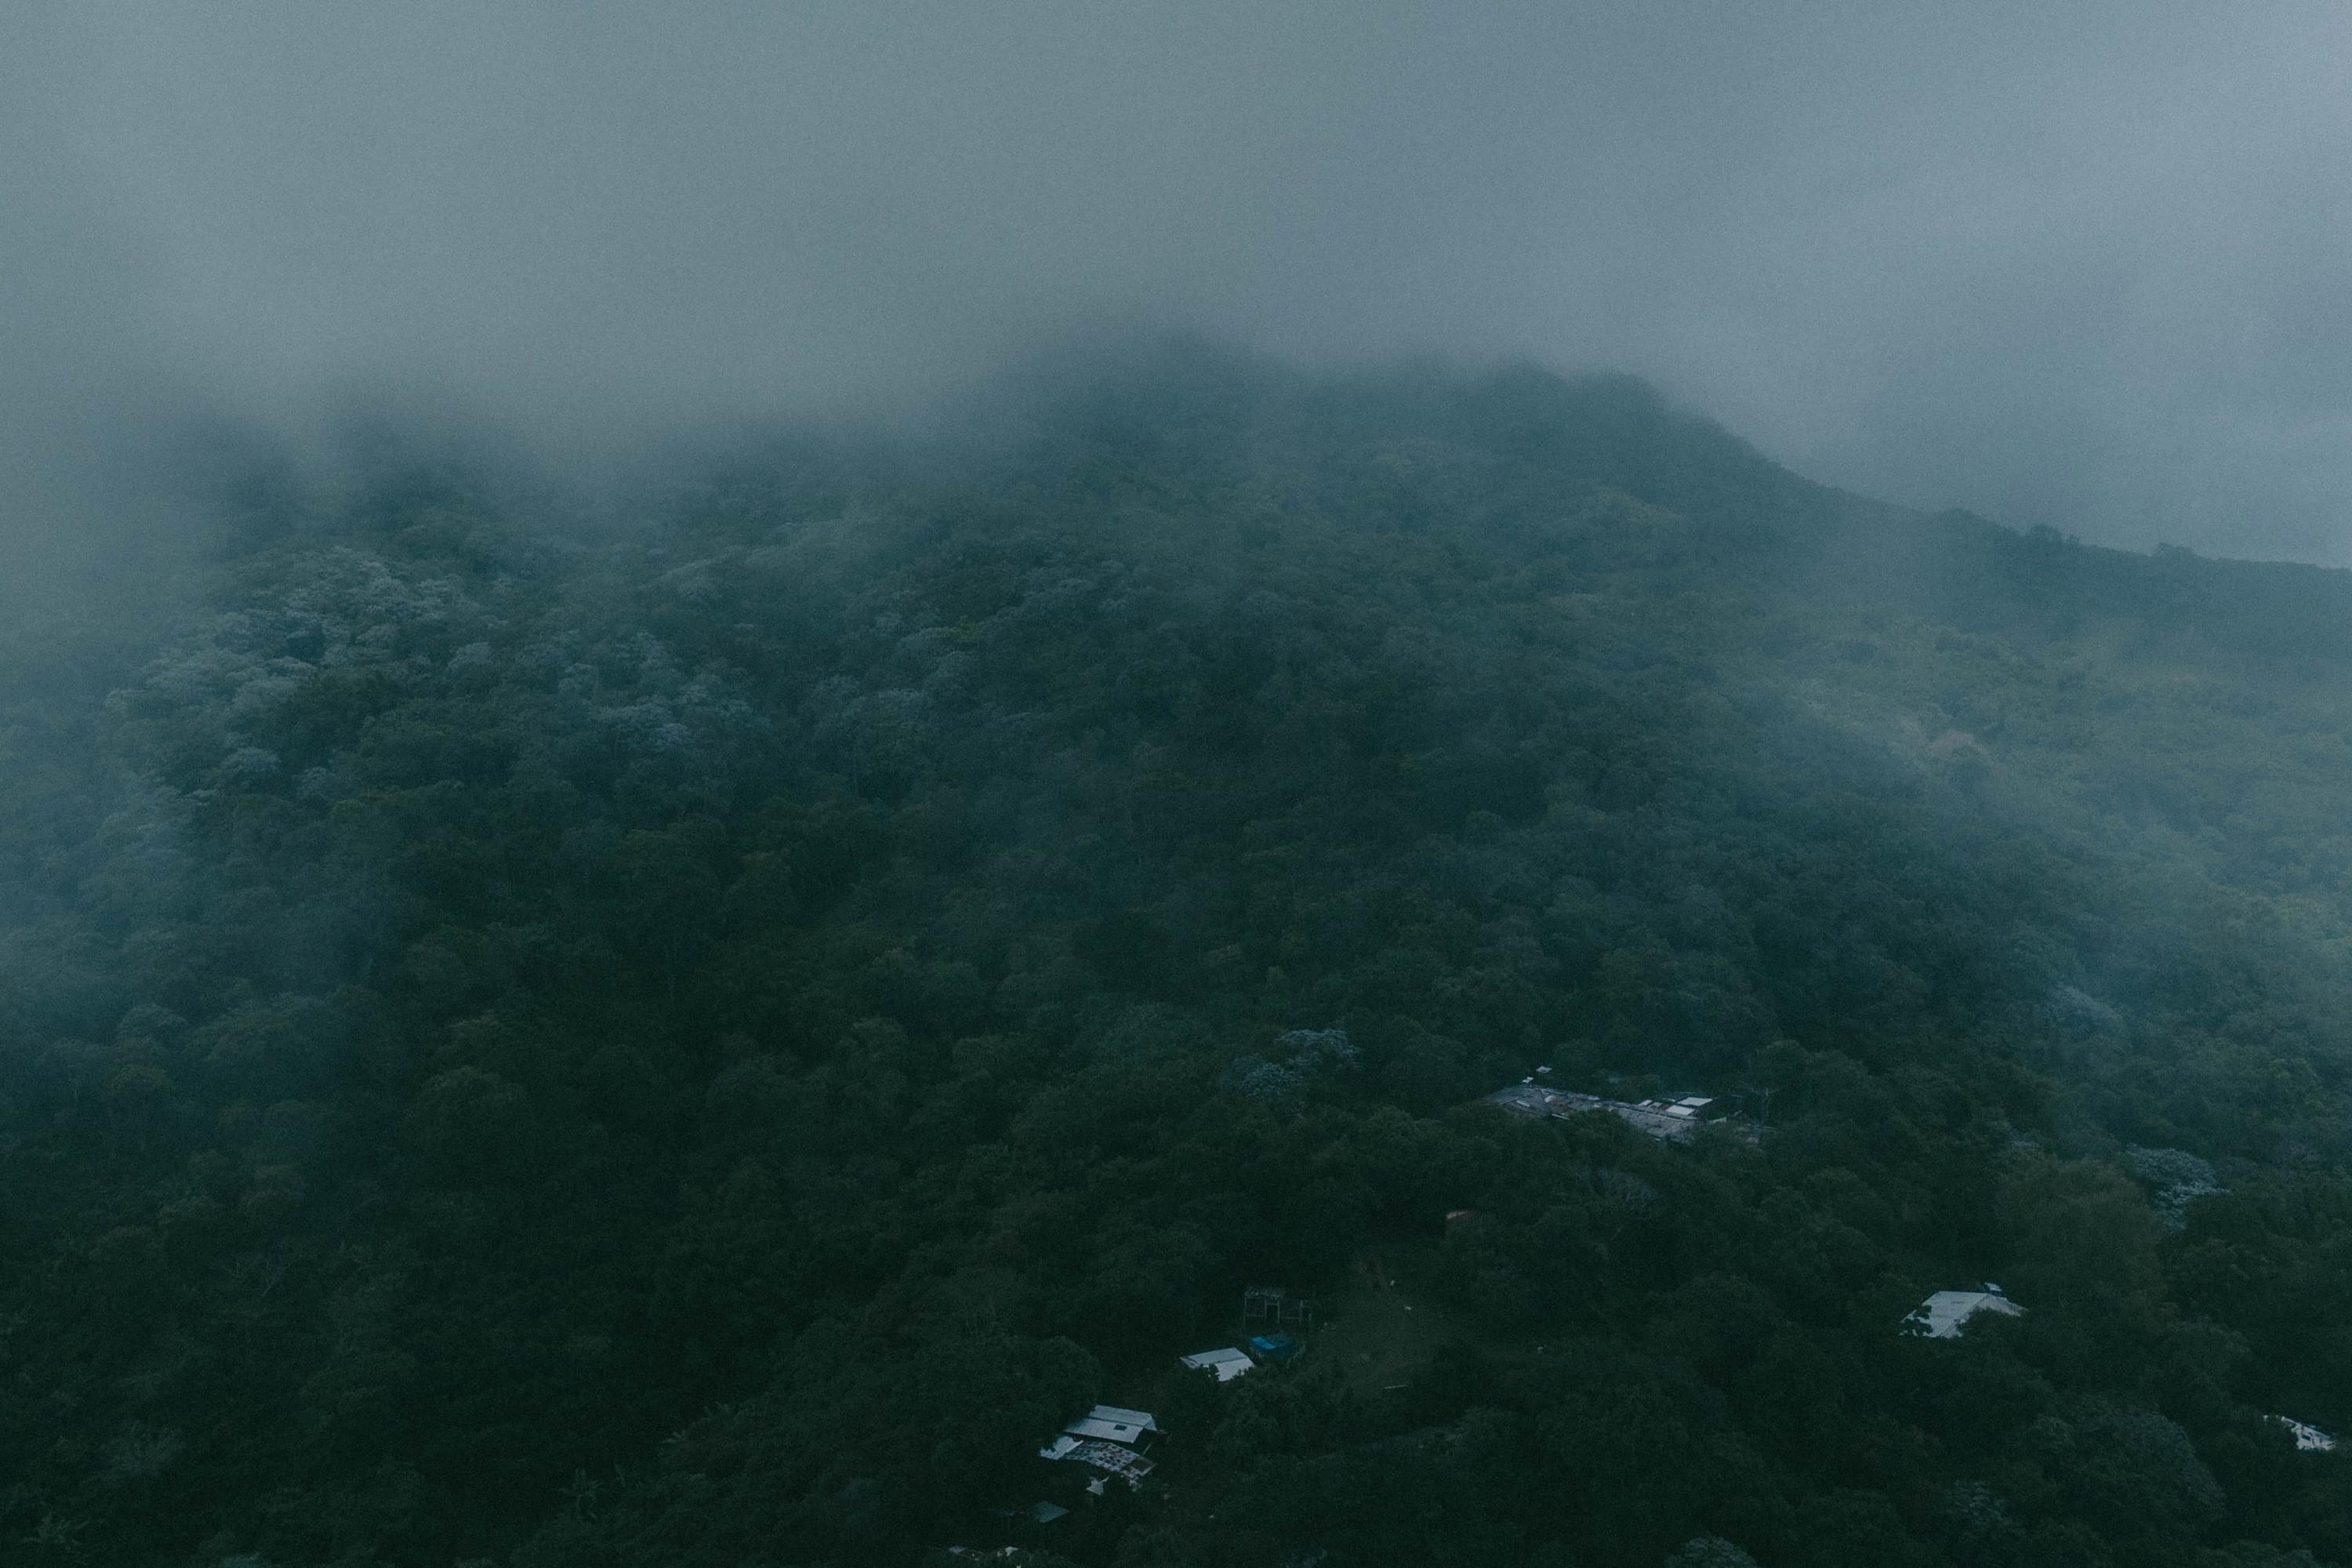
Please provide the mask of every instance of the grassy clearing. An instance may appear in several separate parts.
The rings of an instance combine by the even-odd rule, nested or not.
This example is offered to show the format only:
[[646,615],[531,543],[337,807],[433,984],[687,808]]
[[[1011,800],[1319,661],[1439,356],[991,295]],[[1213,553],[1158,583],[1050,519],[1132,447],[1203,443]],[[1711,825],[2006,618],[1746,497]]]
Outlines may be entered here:
[[1449,1342],[1480,1338],[1423,1286],[1435,1261],[1435,1248],[1425,1242],[1384,1246],[1366,1254],[1352,1270],[1349,1289],[1325,1303],[1319,1325],[1308,1342],[1308,1356],[1338,1369],[1352,1391],[1370,1399],[1394,1392],[1431,1363],[1441,1348]]

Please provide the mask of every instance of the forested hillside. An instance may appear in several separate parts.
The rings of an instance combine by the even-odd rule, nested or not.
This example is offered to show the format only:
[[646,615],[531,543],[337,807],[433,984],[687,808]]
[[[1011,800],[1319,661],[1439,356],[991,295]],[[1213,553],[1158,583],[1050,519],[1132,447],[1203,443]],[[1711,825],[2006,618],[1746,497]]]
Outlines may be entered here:
[[[1115,373],[1008,391],[978,431],[748,438],[643,471],[597,516],[502,467],[373,439],[331,488],[249,459],[224,469],[198,610],[171,620],[58,613],[6,641],[0,722],[0,1542],[24,1563],[819,1568],[1023,1542],[1033,1564],[2352,1564],[2352,1466],[2270,1418],[2352,1423],[2352,576],[2089,548],[1822,490],[1632,383],[1417,371],[1315,379],[1182,348]],[[996,1511],[1062,1493],[1037,1445],[1097,1397],[1159,1412],[1159,1470],[1043,1526]],[[1542,1067],[1564,1089],[1710,1093],[1742,1114],[1674,1145],[1605,1116],[1534,1122],[1474,1102]],[[1218,1386],[1173,1358],[1234,1340],[1240,1289],[1263,1282],[1321,1304],[1302,1358]],[[1927,1292],[1990,1280],[2026,1310],[1932,1342],[1900,1328]]]

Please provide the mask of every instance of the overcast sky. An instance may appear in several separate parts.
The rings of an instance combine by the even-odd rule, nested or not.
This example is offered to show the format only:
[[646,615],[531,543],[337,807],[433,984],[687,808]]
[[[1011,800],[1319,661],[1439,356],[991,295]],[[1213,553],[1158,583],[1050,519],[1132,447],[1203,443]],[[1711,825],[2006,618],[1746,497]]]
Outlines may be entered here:
[[1637,3],[159,3],[16,0],[0,47],[0,500],[22,515],[189,399],[295,430],[341,387],[386,384],[467,399],[560,448],[724,415],[881,403],[941,387],[1074,325],[1164,318],[1309,362],[1432,350],[1641,372],[1803,472],[1891,499],[2057,526],[2101,542],[2352,563],[2352,7],[2332,4],[1641,0]]

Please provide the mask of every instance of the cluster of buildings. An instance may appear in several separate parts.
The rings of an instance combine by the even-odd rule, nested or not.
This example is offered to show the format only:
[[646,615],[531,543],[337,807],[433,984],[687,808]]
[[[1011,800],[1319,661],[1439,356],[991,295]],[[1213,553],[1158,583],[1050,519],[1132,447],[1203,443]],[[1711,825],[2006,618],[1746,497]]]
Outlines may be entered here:
[[[1161,1432],[1150,1412],[1099,1404],[1070,1423],[1049,1443],[1036,1451],[1044,1460],[1080,1464],[1100,1472],[1087,1482],[1087,1490],[1099,1497],[1113,1476],[1139,1488],[1156,1467],[1149,1455]],[[1313,1303],[1279,1288],[1256,1286],[1244,1291],[1244,1331],[1253,1330],[1243,1346],[1220,1347],[1178,1357],[1180,1368],[1210,1372],[1220,1384],[1230,1382],[1265,1364],[1289,1361],[1302,1353],[1303,1345],[1286,1329],[1295,1327],[1303,1331],[1313,1324]],[[1049,1503],[1040,1503],[1038,1522],[1045,1522],[1066,1511]]]
[[[1513,1113],[1538,1119],[1558,1119],[1597,1111],[1613,1114],[1643,1132],[1662,1141],[1685,1142],[1715,1116],[1715,1100],[1700,1095],[1625,1101],[1553,1088],[1539,1080],[1552,1070],[1542,1066],[1532,1075],[1485,1097],[1485,1100]],[[2019,1317],[2026,1310],[2007,1297],[2000,1284],[1985,1282],[1979,1289],[1935,1291],[1902,1321],[1906,1331],[1928,1339],[1957,1340],[1966,1324],[1981,1314]],[[2333,1452],[2338,1440],[2324,1429],[2282,1415],[2270,1417],[2290,1432],[2300,1452]],[[1219,1368],[1220,1381],[1247,1370],[1246,1357],[1231,1373]],[[1449,1226],[1471,1212],[1458,1209],[1446,1215]],[[1208,1364],[1200,1358],[1187,1357],[1184,1364]],[[1204,1353],[1239,1357],[1239,1351]]]
[[[1087,1491],[1100,1496],[1113,1476],[1137,1489],[1156,1467],[1148,1453],[1161,1433],[1151,1412],[1098,1404],[1071,1422],[1038,1454],[1046,1460],[1073,1462],[1100,1472],[1087,1483]],[[1246,1346],[1222,1347],[1178,1357],[1181,1368],[1211,1373],[1219,1383],[1231,1382],[1265,1363],[1296,1358],[1304,1347],[1279,1325],[1309,1326],[1313,1305],[1272,1288],[1256,1287],[1244,1293],[1244,1325],[1268,1331],[1247,1338]],[[1487,1098],[1527,1115],[1559,1116],[1600,1109],[1619,1115],[1654,1137],[1687,1138],[1711,1101],[1700,1097],[1628,1103],[1553,1090],[1529,1081]],[[1929,1339],[1956,1340],[1968,1323],[1985,1314],[2018,1318],[2025,1313],[1997,1283],[1985,1282],[1976,1289],[1936,1291],[1903,1319],[1905,1330]],[[2329,1452],[2337,1446],[2332,1434],[2298,1420],[2277,1415],[2270,1418],[2291,1432],[2298,1450]],[[1049,1523],[1068,1512],[1059,1504],[1041,1500],[1029,1513],[1037,1523]],[[988,1553],[960,1547],[950,1551],[958,1558],[1019,1558],[1020,1550],[1010,1546]]]
[[[1156,1468],[1148,1455],[1161,1432],[1150,1412],[1099,1404],[1069,1423],[1053,1441],[1037,1451],[1042,1459],[1074,1462],[1103,1472],[1088,1483],[1087,1490],[1099,1496],[1108,1479],[1115,1476],[1136,1487]],[[1249,1337],[1246,1351],[1237,1346],[1222,1347],[1178,1357],[1178,1364],[1186,1370],[1208,1370],[1220,1384],[1234,1380],[1264,1363],[1294,1360],[1304,1349],[1290,1334],[1277,1331]]]
[[[1612,1114],[1651,1137],[1665,1141],[1684,1141],[1692,1137],[1698,1127],[1712,1119],[1716,1101],[1709,1097],[1696,1095],[1628,1102],[1553,1088],[1533,1076],[1486,1096],[1486,1100],[1514,1113],[1538,1119],[1557,1119],[1597,1111]],[[1549,1068],[1540,1068],[1538,1074],[1549,1074]]]

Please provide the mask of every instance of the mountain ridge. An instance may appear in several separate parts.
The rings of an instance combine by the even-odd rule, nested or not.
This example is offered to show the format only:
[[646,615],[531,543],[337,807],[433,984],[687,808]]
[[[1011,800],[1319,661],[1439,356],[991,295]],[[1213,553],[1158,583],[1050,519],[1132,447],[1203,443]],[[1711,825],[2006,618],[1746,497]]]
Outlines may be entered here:
[[[949,1543],[1015,1541],[1076,1562],[1655,1563],[1708,1536],[1773,1562],[2280,1563],[2352,1555],[2338,1458],[2297,1457],[2273,1413],[2341,1425],[2350,1412],[2352,986],[2336,578],[2136,556],[1884,507],[1810,484],[1634,383],[1413,371],[1319,378],[1191,348],[1006,402],[992,432],[775,435],[639,468],[593,527],[553,487],[383,443],[323,490],[266,471],[232,490],[199,618],[113,634],[145,651],[105,700],[20,668],[0,719],[0,1046],[12,1064],[0,1150],[0,1307],[27,1354],[0,1400],[1,1528],[130,1562],[914,1563]],[[1160,1487],[1090,1501],[1034,1537],[991,1511],[1060,1487],[1037,1443],[1101,1397],[1161,1412]],[[1770,1117],[1764,1135],[1655,1146],[1612,1118],[1518,1122],[1474,1102],[1543,1065],[1558,1085],[1628,1097],[1698,1088]],[[1332,1326],[1296,1366],[1205,1389],[1172,1376],[1174,1356],[1229,1341],[1240,1289],[1276,1281],[1321,1297]],[[2028,1310],[1945,1345],[1898,1331],[1927,1291],[1995,1279]]]

